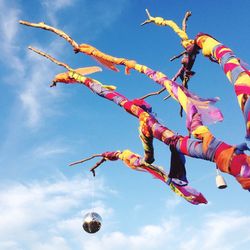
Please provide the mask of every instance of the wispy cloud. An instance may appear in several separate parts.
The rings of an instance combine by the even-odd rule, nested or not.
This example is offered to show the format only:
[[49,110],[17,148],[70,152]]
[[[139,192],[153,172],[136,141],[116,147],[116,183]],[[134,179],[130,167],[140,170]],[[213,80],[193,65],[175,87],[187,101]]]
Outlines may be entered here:
[[[0,224],[0,248],[4,250],[11,249],[59,249],[81,249],[104,250],[129,249],[133,250],[144,249],[150,250],[159,249],[164,249],[166,245],[171,245],[175,249],[179,249],[184,250],[188,249],[197,250],[201,249],[201,243],[204,250],[228,250],[245,249],[250,242],[250,231],[249,227],[250,219],[250,215],[245,215],[237,211],[223,211],[217,214],[209,214],[197,221],[196,226],[188,221],[182,220],[181,216],[175,217],[170,215],[162,220],[160,224],[145,225],[137,229],[135,220],[130,222],[134,224],[137,233],[125,233],[120,230],[112,231],[114,212],[113,208],[104,203],[104,198],[113,193],[110,189],[104,185],[103,181],[99,180],[95,183],[96,190],[96,202],[91,203],[92,184],[89,180],[76,177],[72,178],[60,177],[55,180],[29,183],[24,184],[18,183],[12,183],[12,185],[1,185],[0,197],[1,201],[0,208],[1,217]],[[94,235],[90,235],[84,232],[81,226],[83,217],[86,212],[93,208],[103,216],[103,223],[101,231]]]
[[52,25],[56,25],[57,27],[57,20],[56,16],[58,11],[62,10],[70,6],[74,5],[75,1],[73,0],[56,0],[52,1],[46,0],[43,0],[41,3],[43,7],[44,6],[48,19],[48,20]]
[[[0,3],[1,10],[0,17],[0,26],[1,52],[1,60],[3,60],[5,67],[11,70],[11,74],[8,73],[5,79],[9,83],[15,83],[15,87],[17,95],[20,99],[23,110],[27,115],[26,124],[28,126],[34,128],[41,124],[41,118],[52,113],[50,107],[56,107],[52,105],[55,98],[55,92],[48,88],[48,85],[44,84],[50,82],[53,75],[51,65],[41,62],[36,55],[33,55],[24,48],[20,52],[19,38],[21,27],[18,21],[22,12],[21,11],[16,4],[10,5],[7,1],[1,0]],[[47,49],[54,54],[56,54],[63,49],[64,44],[62,41],[56,42],[52,41],[51,44],[47,45]],[[20,114],[20,104],[17,99],[16,105],[17,105],[15,112]],[[6,13],[8,13],[8,18],[6,18]],[[54,98],[49,98],[52,94]]]
[[54,142],[50,142],[40,146],[34,150],[34,154],[33,152],[34,157],[41,158],[45,158],[56,155],[64,154],[69,152],[70,150],[68,146],[61,144],[63,143]]
[[57,236],[53,237],[47,242],[38,242],[35,244],[33,249],[40,250],[53,250],[57,249],[64,250],[69,250],[73,249],[67,244],[67,239],[66,241],[64,237],[60,237]]
[[121,249],[130,249],[134,250],[141,249],[148,249],[152,250],[159,249],[164,249],[168,246],[171,246],[171,249],[179,249],[184,250],[188,249],[197,250],[201,249],[210,250],[226,250],[247,249],[246,247],[250,242],[250,231],[249,226],[250,219],[249,215],[245,215],[238,212],[224,212],[216,215],[211,214],[203,218],[197,228],[190,223],[187,225],[179,218],[170,217],[165,220],[159,225],[147,225],[141,228],[137,234],[125,234],[119,231],[108,233],[94,239],[88,238],[80,249],[91,249],[95,250],[106,249],[110,250]]
[[89,238],[85,243],[85,245],[80,249],[91,249],[95,250],[106,249],[112,250],[119,249],[129,249],[133,250],[142,249],[164,249],[166,244],[170,245],[174,236],[176,228],[179,224],[179,219],[170,219],[172,220],[165,221],[160,225],[147,225],[141,228],[138,234],[131,235],[127,235],[121,232],[113,232],[109,234],[105,234],[97,239],[93,239]]
[[[18,183],[13,183],[10,185],[1,186],[0,197],[1,202],[0,207],[1,216],[0,225],[0,248],[3,249],[13,246],[12,249],[67,249],[68,239],[63,237],[63,233],[64,229],[82,232],[81,227],[82,219],[83,215],[81,214],[82,208],[91,208],[91,203],[90,199],[93,186],[89,180],[76,177],[69,179],[65,177],[59,178],[53,181],[47,181],[28,183],[24,184]],[[100,179],[96,184],[96,189],[97,193],[95,197],[98,201],[99,194],[109,193],[109,190]],[[97,205],[97,210],[101,212],[105,211],[105,205],[100,201]],[[46,242],[46,248],[43,248],[42,241]],[[62,246],[58,248],[55,246]]]
[[192,232],[189,239],[185,243],[181,245],[181,250],[194,249],[200,249],[200,245],[202,241],[202,249],[207,250],[219,250],[240,249],[245,249],[244,246],[249,245],[250,241],[250,231],[249,226],[250,220],[250,216],[242,214],[236,211],[227,212],[221,212],[217,214],[211,214],[206,217],[203,225],[198,229],[200,230],[194,229]]
[[175,194],[171,194],[173,195],[169,195],[169,197],[166,201],[166,208],[169,209],[174,209],[179,205],[181,204],[183,198],[180,197]]
[[[42,125],[42,119],[53,112],[49,107],[53,107],[55,113],[55,97],[49,98],[55,91],[49,89],[45,83],[49,83],[53,75],[53,70],[50,65],[45,63],[38,59],[38,56],[31,56],[29,52],[24,53],[24,47],[21,54],[18,42],[19,32],[21,32],[20,25],[18,22],[22,13],[21,7],[20,9],[16,3],[12,6],[7,3],[7,1],[2,0],[0,3],[1,8],[0,21],[0,38],[2,42],[2,59],[4,60],[5,66],[16,70],[8,78],[8,82],[15,82],[17,90],[24,112],[27,116],[26,125],[32,128],[36,128]],[[88,34],[93,37],[111,25],[118,17],[121,13],[126,1],[113,2],[103,3],[103,1],[99,1],[94,4],[90,1],[78,2],[80,8],[84,9],[87,15],[80,27],[84,30],[86,28]],[[50,1],[45,0],[41,3],[44,7],[48,16],[52,20],[51,24],[57,26],[57,12],[63,11],[69,7],[74,5],[75,1],[64,0]],[[51,53],[54,57],[68,44],[62,39],[58,39],[55,35],[55,40],[51,40],[50,44],[46,44],[46,51]],[[8,12],[8,19],[6,19],[5,14],[3,14]],[[89,14],[95,17],[96,18],[89,18]],[[71,25],[69,19],[69,26]],[[17,103],[19,109],[21,108]],[[88,9],[88,15],[86,9]],[[16,82],[18,78],[18,84]]]
[[53,77],[53,73],[50,66],[42,63],[34,59],[32,67],[30,62],[25,65],[31,65],[27,71],[27,75],[24,79],[23,85],[20,89],[19,96],[23,109],[24,113],[26,116],[26,125],[32,128],[37,128],[43,124],[43,119],[48,116],[55,115],[56,113],[56,105],[54,105],[58,99],[57,99],[60,95],[57,89],[57,96],[53,93],[54,89],[49,89],[49,86],[45,84],[50,82]]
[[[18,24],[18,18],[21,12],[21,10],[12,6],[10,2],[8,1],[1,0],[0,3],[0,10],[1,8],[0,17],[0,28],[1,50],[1,57],[0,59],[4,64],[8,63],[8,64],[11,68],[16,70],[21,73],[23,73],[24,69],[22,62],[22,61],[17,55],[18,51],[19,52],[17,44]],[[8,13],[8,18],[6,18],[6,13]]]
[[[129,1],[124,0],[118,1],[112,0],[110,1],[100,1],[99,0],[97,4],[90,4],[90,10],[86,11],[85,11],[84,15],[86,15],[85,21],[87,19],[87,20],[84,24],[84,31],[85,29],[88,31],[88,35],[89,39],[93,39],[108,28],[113,25],[123,12],[126,7],[128,6],[129,2]],[[92,16],[88,18],[89,13]]]
[[[44,116],[49,115],[50,111],[50,107],[55,107],[51,104],[55,101],[54,95],[52,99],[54,89],[49,89],[48,85],[53,77],[53,73],[51,67],[43,61],[43,62],[37,57],[32,56],[28,56],[26,62],[27,71],[25,76],[23,79],[23,85],[20,89],[19,97],[21,102],[23,106],[23,109],[27,116],[26,125],[34,128],[37,126],[41,125],[41,120]],[[47,85],[44,83],[48,83]]]
[[[51,1],[45,0],[42,5],[44,6],[46,15],[47,15],[47,20],[50,24],[61,28],[66,27],[71,31],[71,36],[75,33],[74,37],[85,37],[89,40],[96,39],[97,36],[112,26],[121,15],[125,9],[129,4],[129,0],[118,0],[120,1],[112,0],[106,1],[98,0],[94,1],[88,0],[80,1],[82,0],[67,1],[69,0],[58,0],[51,4]],[[63,23],[59,24],[59,20],[61,20],[56,17],[60,16],[59,13],[64,16]],[[80,14],[76,14],[76,10],[74,6],[77,6],[77,10]],[[85,41],[76,41],[80,43]],[[67,22],[65,22],[65,18],[67,18]]]

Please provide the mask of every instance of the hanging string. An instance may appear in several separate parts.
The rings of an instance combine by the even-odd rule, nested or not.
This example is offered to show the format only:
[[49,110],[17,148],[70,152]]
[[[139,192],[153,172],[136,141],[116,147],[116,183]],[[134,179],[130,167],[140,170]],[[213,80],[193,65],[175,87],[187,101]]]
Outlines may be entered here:
[[91,203],[90,201],[91,212],[94,212],[95,204],[94,205],[95,199],[95,178],[92,174],[91,172],[89,176],[90,176],[89,180],[90,178],[91,193]]

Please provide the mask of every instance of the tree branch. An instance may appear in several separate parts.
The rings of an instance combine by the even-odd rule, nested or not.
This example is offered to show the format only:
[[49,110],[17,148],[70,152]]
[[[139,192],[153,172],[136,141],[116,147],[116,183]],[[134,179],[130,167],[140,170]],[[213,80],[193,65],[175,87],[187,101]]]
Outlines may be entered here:
[[154,17],[151,16],[148,10],[149,9],[145,9],[146,13],[148,17],[149,18],[142,23],[141,22],[141,26],[142,26],[149,23],[153,22]]
[[90,170],[93,174],[94,178],[95,176],[95,169],[100,166],[100,165],[106,161],[107,160],[103,157],[100,161],[95,164]]
[[163,88],[158,91],[149,93],[139,98],[140,99],[145,99],[149,97],[154,95],[158,95],[167,89],[165,87]]
[[43,22],[36,23],[32,23],[27,21],[20,20],[19,23],[24,25],[33,27],[38,28],[39,28],[50,31],[60,36],[70,43],[75,49],[78,49],[79,46],[71,37],[61,30],[55,28],[51,26],[47,25]]
[[191,11],[187,11],[182,22],[182,29],[185,33],[186,32],[187,24],[188,19],[191,15],[192,14]]
[[185,54],[186,52],[186,50],[185,50],[178,55],[176,55],[171,58],[170,57],[170,61],[172,61],[179,58]]
[[68,165],[71,166],[85,162],[97,157],[101,157],[103,155],[101,154],[95,154],[90,157],[86,158],[73,162]]
[[38,54],[45,57],[46,58],[47,58],[58,65],[61,66],[65,67],[67,70],[71,71],[73,70],[70,66],[65,63],[59,61],[48,54],[45,53],[33,47],[29,46],[28,48]]

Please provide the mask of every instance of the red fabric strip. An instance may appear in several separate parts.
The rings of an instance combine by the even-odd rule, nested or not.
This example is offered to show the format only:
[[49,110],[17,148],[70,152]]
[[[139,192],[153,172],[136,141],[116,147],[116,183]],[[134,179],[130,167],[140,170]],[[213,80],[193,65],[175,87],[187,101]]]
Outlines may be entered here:
[[185,137],[181,140],[180,147],[182,153],[186,155],[189,155],[188,152],[187,146],[187,142],[189,138],[188,136],[186,137]]
[[250,96],[250,86],[238,85],[239,84],[235,85],[234,86],[235,92],[237,96],[241,94],[249,94]]

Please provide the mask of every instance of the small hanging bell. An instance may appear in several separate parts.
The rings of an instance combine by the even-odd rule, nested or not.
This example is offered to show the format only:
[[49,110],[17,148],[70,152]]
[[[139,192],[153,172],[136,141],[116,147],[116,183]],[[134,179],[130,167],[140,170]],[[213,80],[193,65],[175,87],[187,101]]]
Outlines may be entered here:
[[215,170],[217,170],[216,179],[216,184],[217,188],[222,189],[228,188],[227,187],[227,186],[226,182],[223,177],[222,174],[221,176],[218,169]]

